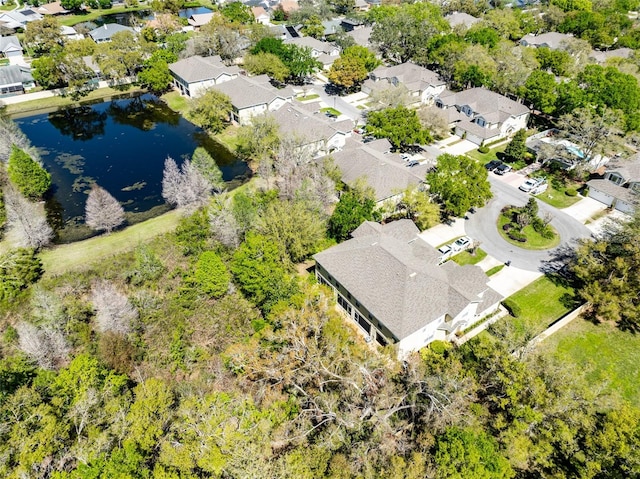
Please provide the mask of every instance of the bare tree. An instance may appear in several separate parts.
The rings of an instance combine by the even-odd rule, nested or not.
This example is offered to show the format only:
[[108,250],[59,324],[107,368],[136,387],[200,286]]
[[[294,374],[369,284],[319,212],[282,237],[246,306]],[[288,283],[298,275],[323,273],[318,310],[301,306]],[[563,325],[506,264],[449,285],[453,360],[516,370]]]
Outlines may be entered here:
[[207,204],[209,200],[212,187],[208,180],[201,173],[191,162],[187,160],[183,163],[180,169],[172,158],[166,158],[162,184],[163,189],[162,194],[166,201],[178,207],[191,211]]
[[14,188],[8,185],[5,189],[5,203],[9,228],[17,245],[38,249],[49,244],[53,236],[53,229],[48,225],[44,211],[38,204],[32,203],[25,198]]
[[424,128],[425,128],[432,132],[435,137],[440,138],[444,138],[450,133],[450,129],[447,117],[445,111],[440,109],[435,106],[429,106],[418,109],[418,114],[420,121]]
[[[0,162],[7,163],[11,152],[12,146],[15,145],[24,150],[30,149],[30,142],[24,134],[15,123],[8,119],[0,118]],[[29,151],[30,157],[35,158],[31,151]]]
[[230,248],[237,248],[241,242],[242,232],[239,224],[233,214],[231,207],[231,198],[216,197],[216,200],[209,210],[209,218],[211,231],[215,239],[224,245]]
[[138,317],[138,313],[134,306],[130,303],[126,295],[118,290],[113,283],[105,280],[99,280],[94,283],[92,287],[91,298],[96,314],[97,329],[101,332],[105,332],[110,331],[115,333],[126,334],[132,331],[133,323]]
[[30,359],[37,363],[39,367],[46,369],[52,369],[67,360],[69,352],[69,348],[63,334],[57,329],[50,327],[44,327],[40,328],[30,323],[22,322],[16,326],[19,337],[19,347]]
[[109,233],[124,222],[125,218],[124,209],[116,199],[104,189],[94,183],[88,196],[85,208],[86,217],[86,224],[93,229],[98,231],[103,230]]

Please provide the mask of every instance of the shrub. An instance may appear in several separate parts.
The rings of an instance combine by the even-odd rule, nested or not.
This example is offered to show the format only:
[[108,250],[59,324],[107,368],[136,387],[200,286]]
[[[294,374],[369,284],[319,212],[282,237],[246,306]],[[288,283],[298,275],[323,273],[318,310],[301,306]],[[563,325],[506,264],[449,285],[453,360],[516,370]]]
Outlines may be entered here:
[[505,232],[507,232],[513,228],[513,225],[511,223],[507,223],[502,226],[502,227]]
[[485,154],[489,152],[490,150],[490,148],[486,146],[483,145],[478,148],[478,152]]
[[582,190],[581,193],[582,196],[584,197],[588,197],[589,195],[589,187],[585,185]]
[[568,196],[573,197],[577,196],[578,193],[576,189],[574,188],[570,188],[566,190],[565,193]]
[[222,297],[227,291],[231,278],[226,266],[220,257],[214,251],[205,251],[200,256],[197,262],[194,277],[201,291],[209,295],[214,298]]
[[23,195],[31,199],[38,199],[48,190],[51,185],[51,176],[42,166],[30,157],[27,153],[13,145],[8,165],[8,172],[9,178],[19,191]]
[[538,233],[544,238],[547,239],[553,239],[555,235],[554,231],[547,225]]
[[508,298],[504,300],[503,299],[502,304],[504,307],[509,313],[509,314],[515,318],[518,318],[522,313],[521,307],[511,299]]
[[0,257],[0,301],[15,297],[22,290],[39,280],[43,273],[41,260],[36,255],[34,250],[21,248],[7,252]]
[[521,232],[514,228],[510,229],[507,234],[510,239],[523,243],[527,241],[527,239],[525,235]]

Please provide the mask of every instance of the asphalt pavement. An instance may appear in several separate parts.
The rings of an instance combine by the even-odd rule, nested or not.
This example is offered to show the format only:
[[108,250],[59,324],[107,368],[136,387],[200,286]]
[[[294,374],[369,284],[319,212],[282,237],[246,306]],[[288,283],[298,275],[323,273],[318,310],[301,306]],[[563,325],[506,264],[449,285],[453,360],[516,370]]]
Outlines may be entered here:
[[543,216],[546,212],[552,216],[551,225],[556,229],[561,239],[560,245],[556,248],[540,251],[528,250],[512,245],[502,238],[496,226],[499,215],[502,208],[509,205],[524,206],[531,196],[500,180],[491,172],[489,176],[494,196],[485,207],[479,209],[473,214],[468,214],[468,219],[465,223],[465,231],[468,236],[480,242],[480,247],[490,255],[502,262],[510,261],[513,267],[528,271],[539,271],[541,263],[551,258],[556,249],[564,245],[572,245],[576,239],[590,237],[592,233],[587,227],[573,217],[541,201],[537,200],[539,207],[539,215]]
[[314,90],[319,96],[322,101],[328,106],[336,109],[357,123],[364,123],[361,110],[347,102],[341,97],[337,95],[329,95],[325,90],[323,85],[315,85]]

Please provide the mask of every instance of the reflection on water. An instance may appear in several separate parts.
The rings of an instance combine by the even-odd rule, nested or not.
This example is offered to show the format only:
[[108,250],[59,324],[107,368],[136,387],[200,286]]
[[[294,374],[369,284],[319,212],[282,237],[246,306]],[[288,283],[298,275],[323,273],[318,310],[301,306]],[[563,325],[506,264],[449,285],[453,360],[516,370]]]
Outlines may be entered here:
[[223,173],[224,179],[234,185],[243,182],[250,175],[247,166],[204,132],[171,110],[155,96],[146,94],[132,97],[41,114],[16,120],[16,122],[40,152],[46,167],[52,176],[53,186],[47,205],[50,218],[59,231],[59,241],[69,241],[89,236],[91,232],[84,225],[84,208],[88,192],[94,182],[108,190],[124,207],[129,221],[138,221],[168,210],[161,196],[162,169],[167,155],[179,162],[190,157],[196,147],[203,146],[215,158]]

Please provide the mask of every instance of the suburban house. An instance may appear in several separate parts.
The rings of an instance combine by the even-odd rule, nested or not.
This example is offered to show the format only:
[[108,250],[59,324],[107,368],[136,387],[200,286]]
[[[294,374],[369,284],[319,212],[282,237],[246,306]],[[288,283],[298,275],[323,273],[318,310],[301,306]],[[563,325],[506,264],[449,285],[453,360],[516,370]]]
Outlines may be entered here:
[[518,130],[526,128],[530,110],[525,105],[482,87],[456,92],[446,90],[435,99],[435,105],[451,114],[449,118],[450,123],[455,129],[455,134],[479,145],[511,136]]
[[69,13],[69,11],[62,7],[61,2],[57,1],[58,2],[53,2],[41,5],[35,9],[39,14],[46,15],[59,15]]
[[79,33],[72,27],[64,25],[63,24],[60,28],[60,30],[61,34],[65,40],[79,40],[84,38],[84,35]]
[[446,82],[442,81],[437,73],[412,63],[407,62],[401,64],[389,67],[383,66],[378,67],[370,73],[370,78],[364,82],[362,89],[364,93],[371,93],[374,89],[386,88],[390,85],[397,87],[403,84],[417,103],[427,104],[432,102],[434,98],[445,90],[446,86]]
[[24,92],[36,86],[30,70],[28,67],[19,65],[10,65],[8,66],[0,67],[0,97],[11,96],[26,93]]
[[368,47],[370,46],[370,39],[373,28],[372,26],[364,26],[364,27],[352,30],[347,32],[347,35],[351,37],[354,41],[356,45]]
[[554,32],[549,32],[536,35],[531,33],[526,35],[518,42],[523,46],[530,46],[538,48],[543,47],[554,49],[559,49],[563,44],[574,38],[573,35]]
[[633,214],[640,192],[640,154],[637,154],[628,162],[612,165],[606,170],[603,179],[593,179],[587,182],[590,197],[610,207],[625,213]]
[[196,55],[176,62],[169,65],[169,70],[173,78],[174,87],[179,90],[181,94],[192,98],[202,95],[209,87],[237,78],[241,70],[236,66],[226,66],[219,56],[202,57]]
[[337,121],[329,121],[324,115],[320,115],[317,111],[310,111],[301,103],[294,101],[273,112],[272,115],[278,124],[281,132],[291,135],[302,142],[302,148],[308,152],[312,157],[323,156],[334,150],[338,150],[344,147],[347,139],[351,137],[354,126],[353,120]]
[[102,26],[88,32],[88,35],[97,43],[109,42],[115,34],[120,32],[127,31],[133,33],[135,33],[134,29],[130,27],[113,23],[115,24],[105,24]]
[[460,27],[467,29],[480,21],[480,19],[469,14],[464,12],[452,12],[444,17],[448,22],[452,28]]
[[27,24],[32,21],[40,20],[44,17],[35,11],[30,9],[27,9],[19,11],[11,10],[13,11],[0,12],[0,25],[8,29],[14,30],[26,27]]
[[263,6],[256,6],[251,8],[252,13],[257,23],[260,23],[265,25],[269,25],[271,20],[270,16]]
[[23,63],[23,49],[17,37],[15,36],[6,36],[4,37],[0,37],[0,58],[4,58],[8,59],[10,64],[14,65]]
[[435,249],[418,236],[419,230],[411,220],[406,219],[382,225],[372,222],[364,222],[352,234],[352,238],[315,255],[317,281],[332,288],[340,309],[368,338],[382,346],[395,344],[400,358],[427,345],[434,340],[446,340],[498,309],[502,296],[487,285],[488,278],[478,266],[460,266],[451,260],[439,265],[439,255]]
[[619,48],[611,50],[605,51],[592,50],[589,57],[598,63],[602,64],[606,63],[608,59],[615,58],[630,58],[633,53],[633,50],[629,48]]
[[285,104],[291,102],[296,95],[290,87],[279,89],[272,86],[269,79],[266,75],[261,75],[254,77],[239,76],[231,80],[217,84],[212,88],[226,95],[230,98],[232,106],[232,121],[241,125],[245,125],[251,122],[252,117],[272,111],[276,111]]
[[304,37],[298,37],[285,40],[285,43],[297,45],[299,47],[307,47],[311,49],[312,56],[322,64],[324,68],[329,68],[340,55],[340,48],[331,43],[318,40],[312,37],[306,36]]
[[192,26],[196,30],[205,25],[209,23],[213,18],[215,14],[213,11],[208,13],[196,14],[191,15],[188,19],[188,24]]
[[368,143],[361,143],[354,140],[348,140],[342,150],[331,153],[335,165],[339,168],[343,182],[350,185],[362,179],[373,189],[376,202],[380,205],[386,202],[396,200],[407,187],[423,184],[426,174],[431,165],[421,164],[409,166],[409,162],[403,160],[399,154],[391,153],[391,145],[385,138]]

